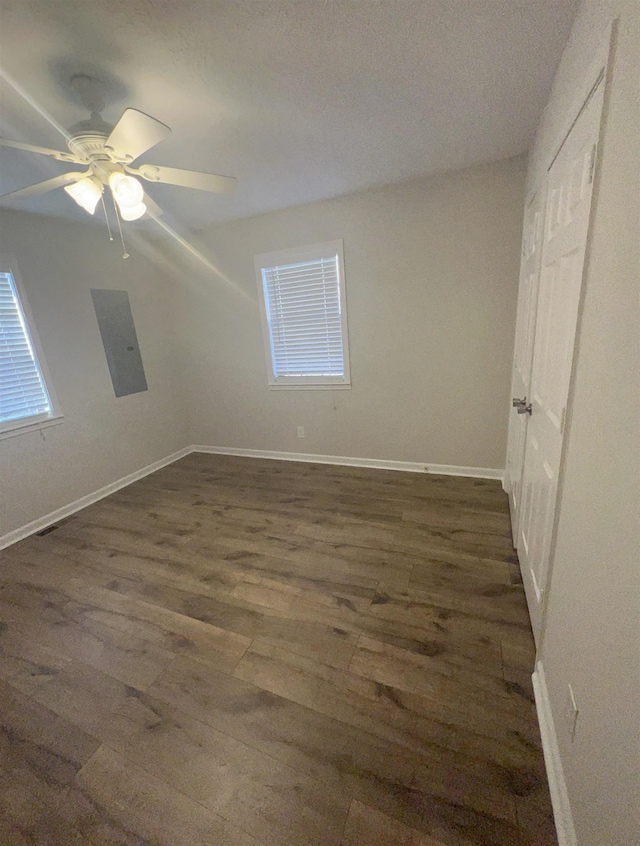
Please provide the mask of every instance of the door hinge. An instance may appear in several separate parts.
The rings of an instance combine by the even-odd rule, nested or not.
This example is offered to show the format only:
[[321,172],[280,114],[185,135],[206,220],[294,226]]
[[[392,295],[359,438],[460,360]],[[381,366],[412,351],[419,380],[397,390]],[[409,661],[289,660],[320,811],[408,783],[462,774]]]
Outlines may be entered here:
[[591,159],[589,169],[589,173],[588,184],[592,184],[594,177],[597,153],[597,144],[593,144],[591,152]]

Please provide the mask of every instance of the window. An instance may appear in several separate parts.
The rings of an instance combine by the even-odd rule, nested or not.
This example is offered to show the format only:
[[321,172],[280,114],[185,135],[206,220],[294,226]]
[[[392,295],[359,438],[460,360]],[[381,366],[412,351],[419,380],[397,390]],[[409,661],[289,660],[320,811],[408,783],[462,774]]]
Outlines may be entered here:
[[269,385],[273,388],[350,388],[350,380],[342,242],[339,241],[257,256],[255,262],[261,308]]
[[37,339],[29,326],[26,299],[19,293],[17,276],[15,268],[7,268],[7,263],[3,262],[4,269],[0,271],[0,435],[19,428],[41,424],[54,418],[54,408],[41,365],[43,359],[37,347]]

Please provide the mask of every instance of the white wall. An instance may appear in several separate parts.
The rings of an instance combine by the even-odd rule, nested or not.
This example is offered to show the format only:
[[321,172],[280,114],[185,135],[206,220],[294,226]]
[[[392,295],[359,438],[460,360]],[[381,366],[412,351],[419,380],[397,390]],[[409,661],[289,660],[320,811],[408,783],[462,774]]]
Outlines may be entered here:
[[[191,342],[192,442],[210,445],[495,468],[503,468],[516,299],[524,183],[523,159],[511,159],[491,165],[370,191],[222,225],[199,233],[199,245],[232,284],[212,275],[186,288],[183,330]],[[352,387],[350,391],[269,391],[253,264],[254,254],[338,239],[344,240]],[[306,440],[297,439],[296,426],[305,426]]]
[[[531,158],[528,181],[532,185],[549,152],[557,128],[594,53],[600,31],[612,16],[619,15],[619,27],[605,108],[601,156],[595,188],[595,213],[587,261],[584,307],[577,356],[572,417],[569,428],[556,548],[549,590],[547,613],[539,659],[543,662],[579,846],[629,846],[640,842],[640,479],[640,318],[640,165],[640,4],[635,0],[585,1],[578,15]],[[569,682],[574,690],[579,711],[575,740],[571,742],[566,732],[564,714]]]
[[[130,245],[130,258],[124,261],[116,244],[109,244],[105,228],[4,210],[0,214],[0,251],[15,256],[65,421],[45,429],[0,440],[0,536],[182,448],[187,444],[186,423],[177,392],[181,381],[176,370],[175,347],[169,320],[171,285],[143,253],[143,246]],[[144,393],[115,398],[90,294],[90,288],[116,288],[128,290],[149,389]]]

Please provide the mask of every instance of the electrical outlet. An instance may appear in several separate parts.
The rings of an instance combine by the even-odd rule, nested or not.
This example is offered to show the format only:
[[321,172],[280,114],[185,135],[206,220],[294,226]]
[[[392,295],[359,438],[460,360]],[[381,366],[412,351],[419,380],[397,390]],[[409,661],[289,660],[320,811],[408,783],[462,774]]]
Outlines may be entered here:
[[298,426],[297,429],[297,437],[301,439],[306,437],[305,436],[305,431],[304,426]]
[[565,724],[570,741],[574,740],[578,715],[578,709],[572,687],[569,683],[565,708]]

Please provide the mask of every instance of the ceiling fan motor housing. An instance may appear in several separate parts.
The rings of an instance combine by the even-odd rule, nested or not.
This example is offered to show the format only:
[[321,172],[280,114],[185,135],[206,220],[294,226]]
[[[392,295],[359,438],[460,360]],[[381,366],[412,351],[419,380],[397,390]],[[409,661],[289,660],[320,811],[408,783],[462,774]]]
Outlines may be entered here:
[[105,146],[105,142],[108,138],[112,128],[104,123],[104,129],[97,130],[94,128],[88,131],[84,128],[90,121],[85,121],[72,128],[72,134],[67,143],[72,154],[91,167],[92,175],[98,179],[102,184],[107,184],[111,173],[116,172],[124,173],[123,160],[116,158],[111,150]]
[[92,132],[85,132],[74,135],[68,140],[68,146],[72,153],[83,161],[88,162],[95,160],[102,160],[107,161],[111,158],[105,148],[105,142],[108,137],[108,133],[98,133],[94,131]]
[[85,162],[97,161],[102,162],[113,161],[128,162],[132,160],[131,156],[118,157],[114,155],[113,149],[104,145],[114,127],[104,121],[98,112],[92,112],[90,119],[79,122],[69,129],[70,137],[67,142],[68,146],[72,153]]

